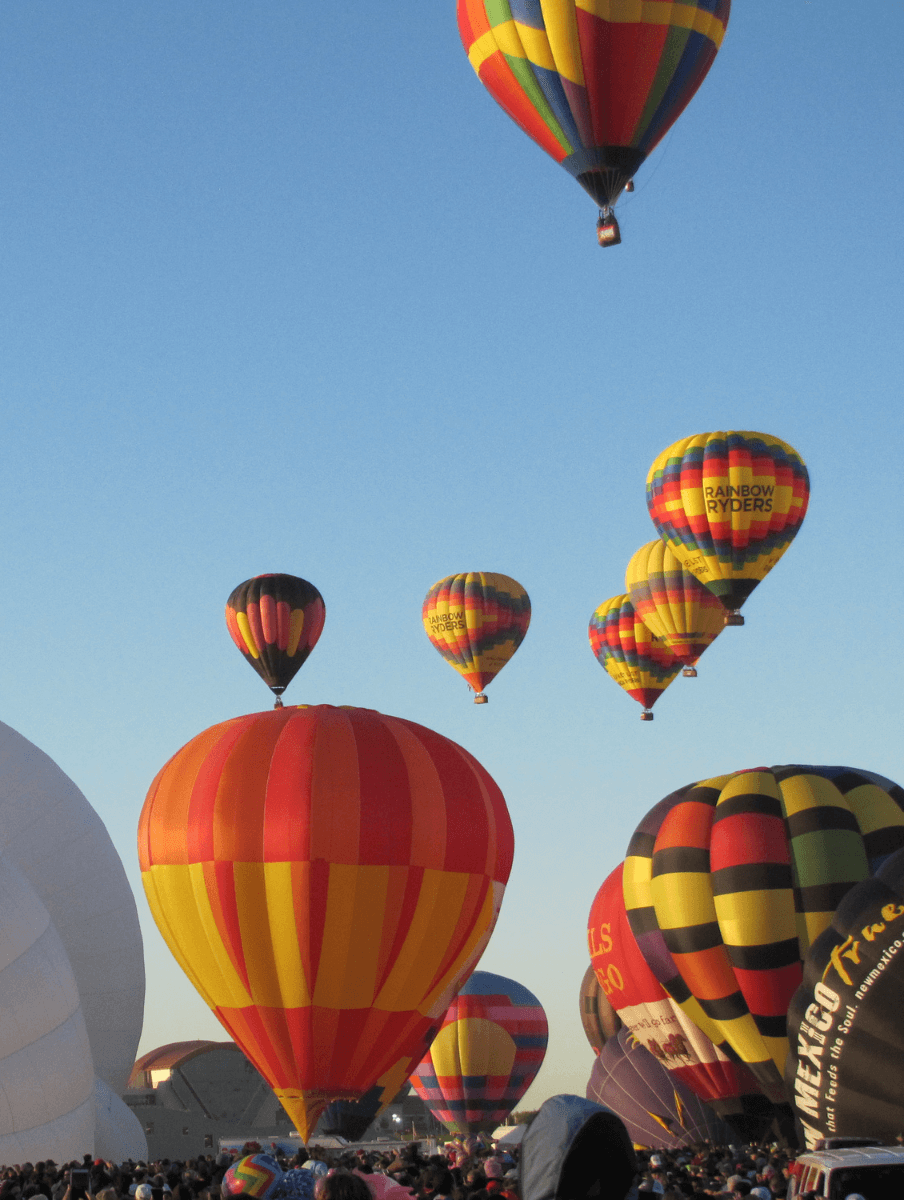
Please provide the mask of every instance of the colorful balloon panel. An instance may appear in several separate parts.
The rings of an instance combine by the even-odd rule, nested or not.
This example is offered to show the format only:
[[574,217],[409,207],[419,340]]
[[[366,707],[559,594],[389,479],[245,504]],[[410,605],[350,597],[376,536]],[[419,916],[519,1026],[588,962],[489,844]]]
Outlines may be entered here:
[[481,82],[509,116],[603,207],[612,205],[642,162],[676,121],[706,76],[725,35],[731,0],[497,0],[457,0],[458,25],[462,43]]
[[745,1110],[740,1098],[760,1091],[756,1081],[747,1068],[729,1060],[724,1042],[716,1044],[700,1030],[664,988],[643,957],[630,925],[623,895],[623,864],[619,864],[602,884],[594,900],[588,920],[588,942],[592,967],[603,991],[625,1025],[665,1069],[704,1101],[712,1102],[721,1114],[737,1116]]
[[455,993],[474,968],[495,924],[513,855],[513,831],[502,794],[488,773],[461,747],[424,727],[370,710],[321,706],[253,714],[216,725],[189,742],[159,773],[147,796],[138,831],[143,884],[156,922],[176,959],[228,1032],[273,1088],[305,1139],[331,1100],[361,1098],[378,1082],[391,1099],[423,1054]]
[[586,970],[581,983],[579,998],[579,1008],[583,1030],[594,1054],[598,1054],[607,1041],[616,1035],[623,1023],[605,994],[591,964]]
[[785,1075],[786,1087],[794,1105],[802,1144],[812,1150],[817,1140],[841,1132],[849,1136],[877,1137],[892,1144],[904,1128],[904,1028],[901,1021],[901,998],[904,991],[904,851],[899,851],[884,863],[875,877],[854,886],[841,902],[828,929],[812,944],[806,958],[802,983],[792,1000],[788,1016],[790,1048]]
[[490,1132],[510,1114],[535,1078],[545,1055],[548,1038],[547,1018],[539,1001],[527,988],[508,978],[477,970],[461,990],[446,1012],[440,1031],[411,1078],[415,1090],[434,1115],[454,1133]]
[[809,477],[805,463],[794,448],[772,435],[743,431],[704,433],[681,439],[662,452],[652,464],[647,479],[647,503],[654,525],[677,559],[730,609],[737,610],[783,555],[800,528],[809,504]]
[[228,598],[225,611],[227,628],[234,643],[249,663],[277,696],[281,695],[310,654],[321,634],[325,620],[325,605],[319,591],[306,580],[288,574],[268,574],[249,579],[235,588]]
[[263,1152],[243,1157],[229,1167],[224,1175],[221,1187],[223,1197],[249,1196],[257,1200],[269,1200],[281,1181],[284,1174],[277,1161],[270,1155]]
[[473,690],[479,694],[509,661],[524,640],[530,622],[531,610],[529,596],[517,581],[498,573],[473,572],[449,576],[436,583],[427,594],[422,607],[422,617],[425,630],[432,644],[452,667],[461,674]]
[[586,1097],[608,1108],[622,1119],[635,1146],[646,1149],[677,1149],[706,1141],[716,1145],[725,1145],[734,1140],[734,1132],[691,1091],[671,1075],[645,1046],[627,1029],[622,1029],[615,1038],[608,1041],[594,1063],[586,1091]]
[[591,648],[595,656],[613,680],[648,711],[681,670],[681,663],[663,642],[656,638],[636,613],[627,594],[605,600],[595,611],[591,618],[588,631]]
[[873,874],[887,855],[904,844],[904,792],[890,781],[870,772],[841,767],[787,766],[744,771],[695,783],[668,796],[642,820],[630,842],[622,887],[629,920],[642,954],[664,987],[697,1025],[715,1041],[724,1040],[757,1077],[766,1095],[780,1100],[788,1044],[786,1019],[789,1003],[801,979],[803,958],[810,944],[826,929],[836,908],[852,886]]
[[646,544],[633,555],[627,567],[625,584],[635,612],[656,637],[662,639],[680,663],[690,668],[723,630],[727,611],[722,602],[682,566],[681,562],[661,539]]

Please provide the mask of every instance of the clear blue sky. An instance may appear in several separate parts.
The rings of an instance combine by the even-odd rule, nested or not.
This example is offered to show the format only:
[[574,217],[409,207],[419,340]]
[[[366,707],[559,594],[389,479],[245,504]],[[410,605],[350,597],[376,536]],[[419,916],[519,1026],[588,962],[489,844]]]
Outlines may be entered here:
[[[157,937],[141,893],[135,849],[137,815],[155,771],[190,737],[213,723],[269,704],[267,691],[229,642],[221,612],[233,585],[264,570],[309,577],[327,599],[326,632],[286,700],[360,704],[419,721],[461,742],[494,774],[508,800],[518,838],[515,865],[497,931],[482,965],[531,987],[551,1017],[550,1053],[527,1104],[559,1091],[583,1092],[592,1061],[576,1015],[589,904],[644,812],[671,789],[718,771],[785,762],[848,762],[904,780],[900,695],[902,561],[900,536],[901,414],[903,5],[866,13],[842,0],[737,0],[723,49],[702,89],[619,207],[624,245],[602,253],[595,246],[593,202],[499,111],[475,78],[458,41],[452,0],[346,5],[243,0],[5,0],[0,9],[0,491],[6,610],[0,718],[40,745],[76,780],[106,821],[134,882],[145,930],[149,983],[143,1048],[220,1031]],[[700,678],[673,684],[650,725],[590,656],[585,629],[594,607],[622,588],[627,558],[654,534],[644,504],[645,471],[658,451],[685,433],[728,428],[764,429],[794,444],[809,464],[814,494],[801,536],[746,607],[747,627],[726,632],[702,660]],[[532,595],[534,620],[523,647],[479,709],[421,631],[420,600],[436,578],[461,570],[498,570],[518,578]]]

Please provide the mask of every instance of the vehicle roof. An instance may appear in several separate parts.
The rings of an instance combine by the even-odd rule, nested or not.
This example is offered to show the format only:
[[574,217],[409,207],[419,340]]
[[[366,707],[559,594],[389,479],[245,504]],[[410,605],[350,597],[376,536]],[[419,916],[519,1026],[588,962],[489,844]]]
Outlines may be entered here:
[[884,1165],[904,1161],[904,1146],[859,1146],[830,1150],[805,1152],[798,1156],[796,1162],[802,1166],[820,1166],[824,1171],[847,1166]]

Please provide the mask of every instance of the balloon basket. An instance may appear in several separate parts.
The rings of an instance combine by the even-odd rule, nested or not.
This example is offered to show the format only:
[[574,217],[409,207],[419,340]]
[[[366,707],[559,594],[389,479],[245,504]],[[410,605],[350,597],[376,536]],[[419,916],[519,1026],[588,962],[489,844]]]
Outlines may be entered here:
[[618,221],[611,212],[607,214],[601,214],[597,224],[597,239],[599,246],[604,248],[622,243]]
[[692,666],[686,666],[682,671],[682,676],[686,678],[697,678],[697,673],[696,669]]
[[488,701],[488,697],[484,693],[480,692],[475,695],[474,702],[476,704],[486,704]]
[[745,618],[737,611],[730,611],[725,618],[725,627],[739,627],[745,625]]
[[281,697],[277,696],[274,705],[274,709],[279,709],[284,707],[283,701],[282,701]]
[[644,710],[641,714],[640,721],[652,721],[654,718],[654,713],[649,710]]

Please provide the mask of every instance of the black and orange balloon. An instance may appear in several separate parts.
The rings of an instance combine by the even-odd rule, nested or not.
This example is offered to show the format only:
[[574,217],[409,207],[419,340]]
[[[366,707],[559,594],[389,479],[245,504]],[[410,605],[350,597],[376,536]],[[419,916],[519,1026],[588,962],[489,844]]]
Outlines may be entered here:
[[325,623],[325,604],[317,588],[306,580],[289,574],[265,574],[248,580],[236,587],[228,598],[225,612],[227,628],[236,646],[277,697],[277,707],[282,703],[279,699],[318,641]]

